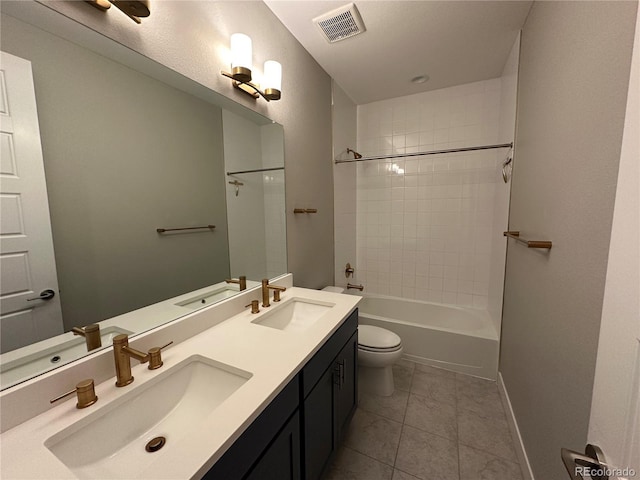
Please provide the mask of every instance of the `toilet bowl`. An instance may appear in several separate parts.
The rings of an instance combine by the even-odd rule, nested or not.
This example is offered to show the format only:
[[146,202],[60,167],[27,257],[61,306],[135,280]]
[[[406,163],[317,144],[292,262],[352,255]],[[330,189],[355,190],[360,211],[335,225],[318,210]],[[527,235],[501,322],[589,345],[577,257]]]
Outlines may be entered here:
[[[358,379],[360,391],[382,396],[391,396],[394,391],[394,383],[392,366],[401,358],[403,350],[401,339],[398,335],[388,330],[374,326],[360,324],[358,328]],[[344,293],[344,288],[331,286],[323,289],[334,293]]]
[[378,327],[367,325],[359,325],[358,332],[358,346],[359,384],[362,391],[382,396],[391,396],[394,391],[394,383],[392,366],[401,358],[403,349],[400,337],[391,331]]

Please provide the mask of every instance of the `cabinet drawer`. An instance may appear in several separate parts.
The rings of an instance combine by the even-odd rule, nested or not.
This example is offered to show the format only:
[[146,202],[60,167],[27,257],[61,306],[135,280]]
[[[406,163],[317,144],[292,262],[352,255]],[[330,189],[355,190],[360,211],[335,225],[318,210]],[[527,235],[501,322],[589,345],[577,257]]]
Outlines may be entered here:
[[351,314],[331,337],[327,341],[308,363],[304,367],[301,374],[303,397],[305,399],[347,342],[353,335],[356,331],[358,326],[358,311],[356,308]]

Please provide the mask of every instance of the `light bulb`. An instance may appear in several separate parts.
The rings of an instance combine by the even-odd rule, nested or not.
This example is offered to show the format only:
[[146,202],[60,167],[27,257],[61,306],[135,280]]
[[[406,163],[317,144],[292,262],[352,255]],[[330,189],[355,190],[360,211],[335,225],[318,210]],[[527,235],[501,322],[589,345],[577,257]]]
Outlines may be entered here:
[[247,82],[251,81],[252,60],[252,43],[250,37],[241,33],[233,33],[230,38],[231,56],[232,60],[231,61],[232,73],[235,79],[242,82]]
[[272,60],[269,60],[264,63],[264,77],[261,85],[264,88],[265,96],[271,100],[276,100],[280,99],[281,95],[282,71],[282,67],[280,63]]

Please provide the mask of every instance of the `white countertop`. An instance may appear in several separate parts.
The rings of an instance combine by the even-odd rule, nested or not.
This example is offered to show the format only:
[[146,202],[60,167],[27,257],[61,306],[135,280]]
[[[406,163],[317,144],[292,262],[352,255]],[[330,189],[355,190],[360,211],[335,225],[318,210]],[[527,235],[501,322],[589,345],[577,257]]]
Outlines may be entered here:
[[[239,285],[220,282],[192,291],[98,322],[102,331],[107,331],[111,327],[130,332],[131,335],[142,333],[176,319],[210,305],[202,305],[194,307],[183,306],[179,304],[189,300],[203,296],[210,292],[224,288],[234,295],[240,293]],[[51,356],[56,353],[56,349],[62,344],[70,341],[84,346],[85,341],[82,337],[76,336],[71,332],[67,332],[5,353],[0,355],[0,368],[3,372],[13,364],[19,363],[21,359],[37,356],[40,352],[49,352]],[[37,371],[24,375],[14,374],[7,372],[2,378],[2,388],[10,387],[39,374],[52,370],[94,352],[84,351],[80,354],[64,360],[60,363],[54,365],[48,364]],[[247,288],[260,287],[260,282],[247,280]]]
[[[252,377],[200,423],[199,427],[178,441],[169,443],[160,451],[154,453],[155,460],[138,478],[161,479],[175,479],[200,478],[223,454],[337,329],[359,302],[360,297],[293,287],[283,293],[282,301],[295,297],[332,303],[336,305],[316,322],[303,331],[285,331],[250,323],[277,307],[277,303],[255,315],[247,309],[195,336],[163,351],[164,366],[160,369],[152,371],[132,360],[133,384],[122,388],[115,388],[115,376],[95,386],[99,400],[95,405],[81,410],[75,407],[75,396],[55,407],[3,433],[0,437],[0,477],[7,479],[37,478],[42,479],[57,479],[78,478],[44,445],[47,439],[76,422],[92,414],[192,355],[200,355],[252,373]],[[195,315],[214,315],[216,310],[214,306]],[[121,478],[130,478],[124,465]]]

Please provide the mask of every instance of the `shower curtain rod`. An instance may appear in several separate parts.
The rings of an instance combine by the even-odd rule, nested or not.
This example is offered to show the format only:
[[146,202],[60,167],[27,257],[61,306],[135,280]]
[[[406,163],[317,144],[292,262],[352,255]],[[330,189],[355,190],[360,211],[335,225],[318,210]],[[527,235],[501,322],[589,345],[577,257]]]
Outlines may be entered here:
[[343,160],[335,160],[335,164],[358,162],[372,160],[390,159],[397,158],[416,156],[441,154],[482,150],[505,148],[513,148],[513,143],[507,143],[505,144],[486,145],[470,147],[466,147],[420,152],[406,153],[367,157],[363,157],[355,159]]
[[230,172],[226,172],[226,175],[229,176],[239,174],[270,171],[280,170],[284,170],[284,167],[274,167],[272,168],[266,168],[249,170],[239,171]]

